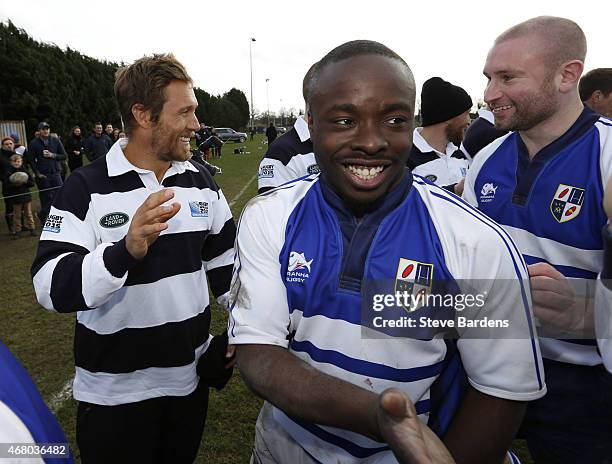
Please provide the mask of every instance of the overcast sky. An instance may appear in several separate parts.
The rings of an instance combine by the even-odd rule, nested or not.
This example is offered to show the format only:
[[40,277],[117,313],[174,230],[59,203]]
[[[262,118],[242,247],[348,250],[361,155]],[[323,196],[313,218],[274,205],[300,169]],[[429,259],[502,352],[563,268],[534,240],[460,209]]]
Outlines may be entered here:
[[482,71],[487,52],[496,36],[509,27],[528,18],[544,14],[567,17],[577,22],[586,33],[588,42],[586,69],[612,66],[612,58],[609,51],[611,7],[602,2],[554,0],[514,0],[510,2],[473,0],[455,1],[306,0],[301,2],[283,1],[190,1],[133,0],[92,2],[88,0],[0,0],[0,20],[9,19],[37,40],[75,49],[95,58],[128,63],[143,55],[158,52],[173,52],[186,66],[197,86],[213,94],[221,94],[233,87],[243,90],[250,101],[249,37],[257,38],[252,44],[253,94],[255,111],[266,111],[269,102],[270,111],[278,112],[280,107],[302,109],[301,84],[303,76],[311,64],[337,45],[353,39],[369,39],[382,42],[402,56],[413,69],[419,94],[422,81],[437,75],[465,88],[475,101],[482,98],[485,82]]

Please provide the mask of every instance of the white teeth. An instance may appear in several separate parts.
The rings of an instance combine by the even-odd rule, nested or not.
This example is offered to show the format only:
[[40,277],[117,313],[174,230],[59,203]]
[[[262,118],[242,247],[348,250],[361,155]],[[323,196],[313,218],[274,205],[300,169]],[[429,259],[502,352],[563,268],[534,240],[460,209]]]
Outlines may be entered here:
[[347,167],[349,171],[361,179],[366,180],[370,180],[376,177],[384,170],[384,166],[378,166],[369,168],[362,166],[348,165]]
[[504,105],[506,106],[502,106],[496,107],[492,109],[493,113],[495,113],[504,110],[512,108],[512,106],[510,105]]

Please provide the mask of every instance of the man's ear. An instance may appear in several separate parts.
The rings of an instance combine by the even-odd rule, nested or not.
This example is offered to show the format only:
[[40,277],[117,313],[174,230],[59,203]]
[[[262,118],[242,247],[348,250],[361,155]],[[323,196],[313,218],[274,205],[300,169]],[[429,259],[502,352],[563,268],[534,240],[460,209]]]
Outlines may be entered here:
[[145,110],[143,104],[134,104],[131,109],[133,115],[135,120],[139,127],[146,129],[150,128],[152,126],[151,119],[151,114],[150,110]]
[[560,84],[559,89],[562,93],[566,93],[570,91],[576,87],[584,69],[584,63],[579,60],[574,60],[564,63],[561,67],[561,80]]

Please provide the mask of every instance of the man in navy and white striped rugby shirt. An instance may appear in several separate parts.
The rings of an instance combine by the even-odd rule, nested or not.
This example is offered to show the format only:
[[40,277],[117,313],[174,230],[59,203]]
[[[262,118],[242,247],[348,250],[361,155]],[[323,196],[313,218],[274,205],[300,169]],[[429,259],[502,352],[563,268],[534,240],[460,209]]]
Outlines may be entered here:
[[197,452],[205,422],[209,387],[198,379],[196,369],[200,356],[207,351],[212,338],[209,333],[211,315],[208,285],[219,302],[225,304],[231,276],[235,227],[226,199],[205,168],[190,160],[190,138],[199,127],[195,112],[197,105],[189,75],[173,55],[157,55],[140,59],[117,73],[115,91],[129,138],[116,142],[107,155],[73,173],[57,196],[43,230],[32,273],[38,300],[45,308],[59,312],[76,312],[74,398],[80,402],[77,420],[77,438],[83,462],[192,462]]
[[579,462],[599,463],[608,461],[612,453],[612,404],[609,400],[610,384],[593,336],[584,335],[593,329],[592,290],[603,263],[602,229],[608,220],[602,206],[603,187],[612,176],[612,122],[583,106],[578,93],[578,85],[586,52],[586,38],[578,25],[566,18],[540,17],[518,24],[498,37],[488,55],[484,71],[489,81],[484,98],[494,114],[496,128],[515,131],[494,141],[476,156],[465,182],[464,198],[503,226],[516,242],[529,266],[534,302],[534,312],[545,329],[559,329],[567,333],[549,332],[548,338],[540,338],[549,395],[529,405],[523,430],[536,462],[574,463]]
[[[310,129],[321,174],[297,180],[252,199],[243,213],[238,227],[237,254],[230,298],[229,343],[237,345],[238,365],[247,384],[266,401],[258,419],[253,456],[255,463],[405,463],[450,462],[432,430],[441,437],[456,461],[463,463],[501,463],[522,419],[525,403],[546,393],[539,351],[533,330],[526,266],[509,236],[491,220],[450,193],[412,174],[405,166],[411,148],[415,95],[414,79],[405,61],[382,44],[357,40],[335,48],[318,63],[310,94]],[[489,291],[482,313],[511,324],[517,339],[487,337],[454,339],[391,337],[379,329],[377,338],[364,336],[372,310],[364,294],[375,282],[416,286],[417,268],[420,281],[453,283],[460,279],[482,279],[490,285],[506,283],[504,291]],[[470,385],[462,390],[461,360]],[[401,413],[388,406],[395,401]]]

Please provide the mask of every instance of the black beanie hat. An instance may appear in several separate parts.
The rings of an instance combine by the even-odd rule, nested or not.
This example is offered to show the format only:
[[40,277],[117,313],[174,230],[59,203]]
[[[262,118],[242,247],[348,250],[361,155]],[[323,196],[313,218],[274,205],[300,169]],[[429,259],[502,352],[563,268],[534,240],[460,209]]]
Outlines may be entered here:
[[434,77],[427,80],[423,85],[421,95],[421,104],[422,126],[428,126],[449,120],[469,110],[472,106],[472,101],[470,97],[464,89],[454,85],[438,77]]

